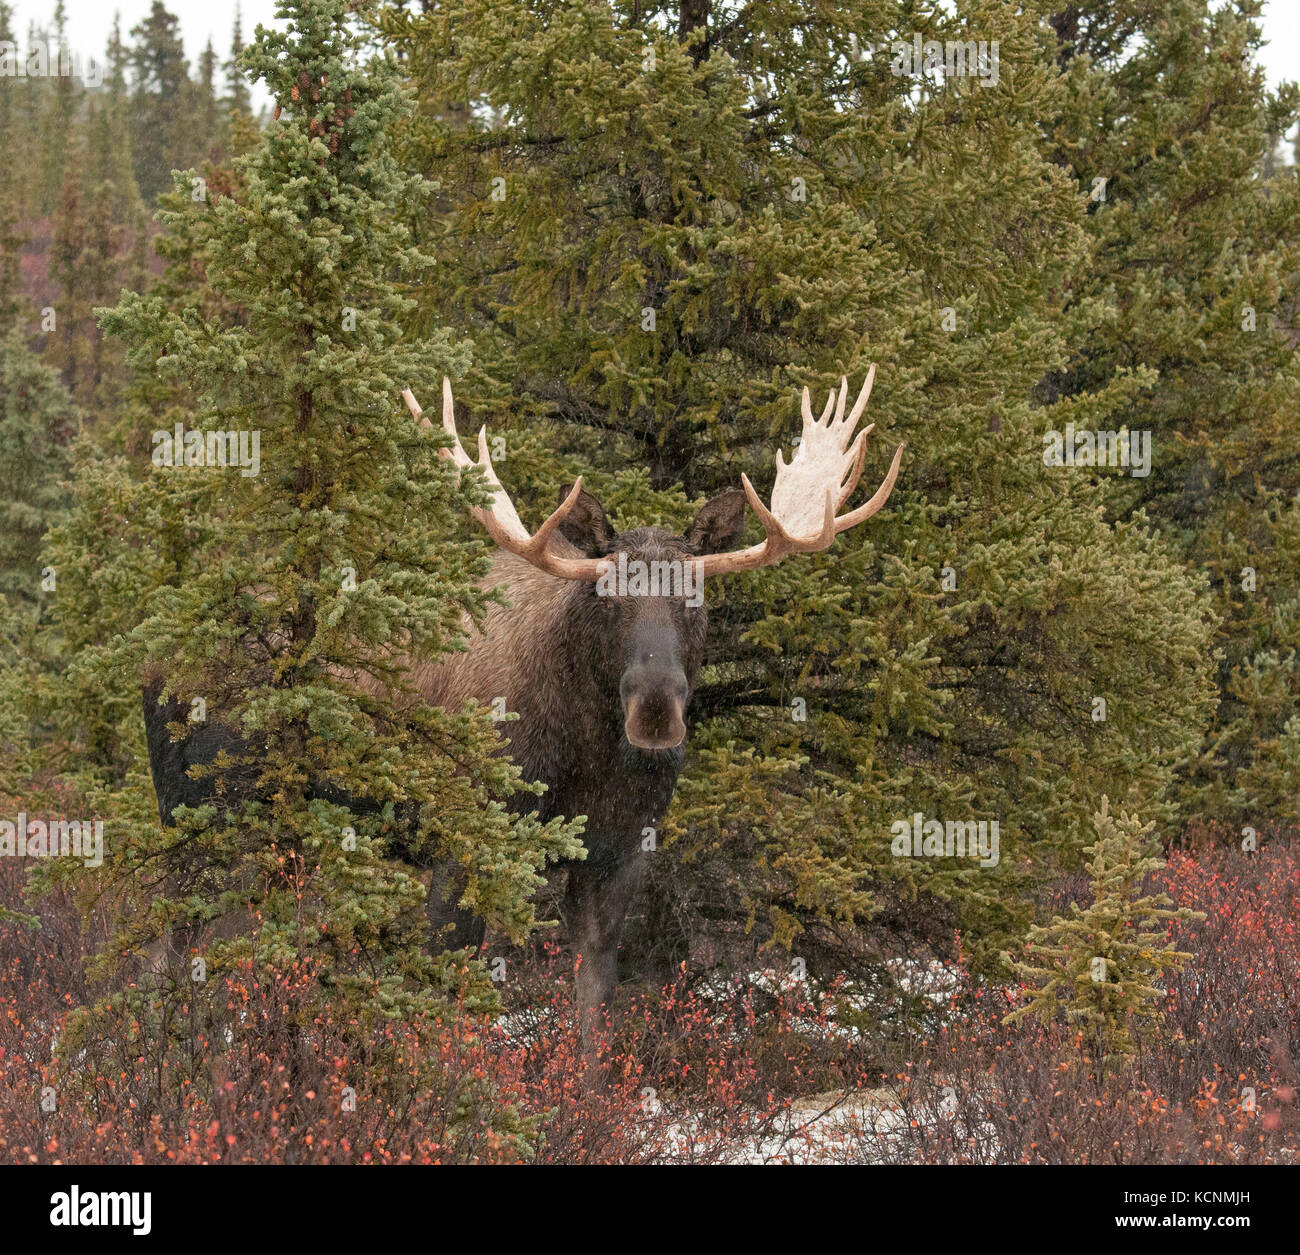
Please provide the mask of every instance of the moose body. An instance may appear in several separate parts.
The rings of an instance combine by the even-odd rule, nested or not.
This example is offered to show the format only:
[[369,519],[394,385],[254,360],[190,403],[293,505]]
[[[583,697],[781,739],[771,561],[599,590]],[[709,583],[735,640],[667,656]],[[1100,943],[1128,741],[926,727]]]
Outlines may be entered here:
[[[543,782],[547,791],[540,799],[527,795],[522,805],[538,807],[540,818],[585,816],[586,859],[568,864],[563,916],[577,962],[576,1003],[585,1014],[608,1002],[613,990],[619,938],[643,861],[644,830],[658,827],[671,800],[684,759],[687,708],[704,654],[708,612],[677,597],[601,596],[593,583],[564,580],[540,571],[512,554],[501,554],[488,580],[504,586],[511,605],[493,607],[466,654],[455,656],[415,677],[418,690],[433,704],[455,707],[472,698],[484,704],[498,702],[517,717],[501,725],[510,753],[526,778]],[[733,542],[743,525],[743,496],[735,492],[706,505],[685,539],[661,529],[635,529],[617,538],[618,549],[634,562],[681,562],[715,538]],[[584,519],[550,542],[552,550],[574,558],[611,544],[613,536],[595,499],[584,493],[579,505]],[[483,924],[430,893],[430,913],[435,929],[452,922],[452,945],[479,945]],[[586,536],[577,535],[579,526],[594,524]]]
[[[428,703],[456,709],[472,699],[487,707],[498,703],[517,718],[502,722],[503,744],[526,778],[546,785],[545,795],[520,794],[515,809],[538,809],[540,820],[585,815],[586,859],[568,863],[564,918],[576,958],[576,1004],[587,1014],[609,1002],[615,983],[618,942],[640,870],[644,829],[659,826],[673,795],[685,752],[687,708],[705,650],[708,612],[682,595],[605,597],[592,582],[559,579],[504,551],[499,553],[484,584],[505,589],[509,605],[493,605],[464,652],[415,668],[409,679]],[[744,494],[729,492],[707,503],[684,538],[658,528],[635,529],[615,537],[597,500],[582,491],[576,509],[549,547],[563,557],[624,553],[630,563],[683,565],[704,550],[732,545],[743,528]],[[144,704],[152,769],[164,823],[178,805],[196,806],[211,799],[212,785],[186,775],[189,765],[210,763],[221,749],[241,758],[247,750],[220,722],[198,726],[184,741],[172,741],[167,724],[185,721],[185,707],[177,699],[158,704],[164,680],[156,674],[146,686]],[[457,878],[451,868],[435,867],[427,905],[433,935],[451,948],[480,948],[485,923],[459,906]],[[254,770],[245,768],[246,782],[225,779],[227,795],[253,783]]]
[[[526,778],[544,783],[544,795],[523,794],[516,806],[539,809],[540,818],[585,816],[586,859],[568,865],[564,915],[576,963],[575,992],[585,1041],[592,1041],[593,1014],[612,997],[621,932],[639,878],[645,829],[660,826],[684,760],[688,707],[705,652],[708,610],[691,591],[705,576],[761,567],[792,553],[827,549],[837,534],[879,510],[893,488],[903,447],[874,498],[843,517],[836,515],[861,476],[866,430],[848,447],[870,390],[870,374],[850,415],[844,417],[847,384],[842,383],[833,420],[831,398],[820,420],[814,420],[804,391],[804,434],[796,458],[787,466],[780,459],[770,512],[743,476],[744,491],[729,491],[705,503],[683,536],[661,528],[636,528],[616,534],[598,501],[577,483],[561,491],[559,507],[533,535],[527,532],[492,470],[482,432],[479,465],[495,497],[490,509],[474,511],[501,549],[485,583],[505,588],[508,604],[491,607],[480,630],[471,629],[467,652],[415,666],[409,678],[424,701],[453,709],[472,699],[518,716],[501,724],[506,748]],[[158,704],[164,679],[153,675],[146,684],[144,705],[152,770],[164,823],[177,805],[206,801],[211,783],[188,779],[187,768],[235,745],[231,734],[214,725],[173,742],[166,726],[185,718],[177,700]],[[485,925],[460,906],[456,877],[449,868],[435,868],[428,900],[431,925],[441,944],[479,949]],[[453,443],[442,452],[463,469],[472,465],[455,432],[450,385],[444,382],[443,426]],[[743,531],[746,500],[764,524],[765,541],[738,552],[729,552]],[[609,577],[632,566],[665,574],[644,587],[621,586]],[[405,397],[415,417],[429,426],[409,392]]]

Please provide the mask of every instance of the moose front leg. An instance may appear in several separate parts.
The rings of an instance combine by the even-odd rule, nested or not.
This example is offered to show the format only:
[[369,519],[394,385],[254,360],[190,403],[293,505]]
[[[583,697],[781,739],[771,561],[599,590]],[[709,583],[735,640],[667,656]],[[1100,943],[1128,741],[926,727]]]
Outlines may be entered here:
[[570,871],[566,899],[566,916],[576,963],[575,996],[584,1057],[594,1062],[599,1033],[603,1023],[602,1009],[611,1005],[616,984],[617,956],[625,919],[639,880],[640,859],[633,857],[613,862],[590,861],[575,864]]

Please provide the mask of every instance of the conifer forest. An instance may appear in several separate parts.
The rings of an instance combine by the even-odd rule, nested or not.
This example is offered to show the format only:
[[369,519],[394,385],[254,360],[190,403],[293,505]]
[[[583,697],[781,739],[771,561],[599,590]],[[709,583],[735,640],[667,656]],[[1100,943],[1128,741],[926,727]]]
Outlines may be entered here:
[[122,0],[0,0],[0,1163],[36,1172],[39,1225],[114,1225],[184,1241],[195,1218],[165,1211],[175,1165],[830,1165],[874,1167],[917,1202],[952,1184],[954,1233],[986,1180],[944,1166],[1057,1165],[1095,1227],[1245,1228],[1275,1176],[1220,1170],[1300,1161],[1300,88],[1266,68],[1267,49],[1300,24],[1294,0],[690,0]]

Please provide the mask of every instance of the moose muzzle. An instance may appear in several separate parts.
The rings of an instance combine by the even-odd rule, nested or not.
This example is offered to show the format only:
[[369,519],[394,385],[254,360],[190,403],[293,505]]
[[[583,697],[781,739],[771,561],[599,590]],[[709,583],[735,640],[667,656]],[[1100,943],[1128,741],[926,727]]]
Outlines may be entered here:
[[620,686],[624,716],[624,729],[627,740],[634,747],[645,750],[671,749],[681,745],[686,736],[685,711],[689,690],[685,675],[680,669],[657,668],[641,664],[630,668],[624,675]]

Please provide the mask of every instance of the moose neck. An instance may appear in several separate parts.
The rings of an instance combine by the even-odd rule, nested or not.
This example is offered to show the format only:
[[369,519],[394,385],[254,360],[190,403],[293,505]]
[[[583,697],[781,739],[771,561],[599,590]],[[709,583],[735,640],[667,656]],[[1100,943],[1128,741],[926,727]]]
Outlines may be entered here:
[[518,794],[512,805],[522,811],[538,810],[541,817],[587,815],[588,848],[593,839],[641,840],[643,828],[656,826],[668,807],[684,758],[683,748],[646,751],[631,747],[625,736],[620,684],[625,664],[622,647],[611,640],[603,608],[589,583],[561,579],[540,571],[512,554],[499,554],[484,585],[505,587],[510,605],[490,607],[481,633],[471,629],[468,649],[420,669],[419,686],[426,701],[452,709],[471,699],[517,716],[499,727],[524,778],[546,784],[545,795]]

